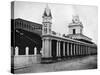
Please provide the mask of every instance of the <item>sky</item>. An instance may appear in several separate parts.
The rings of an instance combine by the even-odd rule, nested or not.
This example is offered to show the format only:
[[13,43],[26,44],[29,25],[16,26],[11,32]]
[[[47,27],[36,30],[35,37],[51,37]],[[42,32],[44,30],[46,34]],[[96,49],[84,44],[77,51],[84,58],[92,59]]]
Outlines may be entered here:
[[54,31],[58,33],[65,34],[67,35],[68,33],[68,26],[70,22],[71,24],[72,18],[73,15],[78,15],[84,27],[83,30],[83,34],[93,39],[91,40],[97,44],[98,34],[98,8],[95,6],[91,6],[79,5],[75,5],[59,4],[44,3],[25,2],[17,1],[16,1],[14,5],[14,19],[19,18],[20,18],[30,21],[42,24],[42,16],[45,8],[47,4],[48,4],[49,8],[51,9],[51,13],[53,18],[52,19],[52,31]]

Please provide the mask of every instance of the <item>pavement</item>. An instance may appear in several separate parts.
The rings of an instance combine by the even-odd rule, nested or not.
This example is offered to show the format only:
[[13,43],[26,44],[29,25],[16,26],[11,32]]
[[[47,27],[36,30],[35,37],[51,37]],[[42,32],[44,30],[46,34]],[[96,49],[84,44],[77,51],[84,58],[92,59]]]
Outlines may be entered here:
[[25,68],[17,69],[13,72],[18,73],[32,73],[43,72],[47,72],[62,71],[77,70],[93,69],[95,69],[97,68],[97,55],[90,55],[92,56],[87,56],[79,58],[74,58],[70,59],[66,60],[68,59],[60,61],[55,63],[45,64],[33,64],[30,66]]

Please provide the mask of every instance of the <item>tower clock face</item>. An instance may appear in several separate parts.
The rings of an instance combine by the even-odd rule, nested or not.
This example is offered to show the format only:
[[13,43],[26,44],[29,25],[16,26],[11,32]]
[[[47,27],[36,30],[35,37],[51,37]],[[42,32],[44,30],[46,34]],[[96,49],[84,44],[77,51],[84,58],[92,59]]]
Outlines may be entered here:
[[74,20],[75,23],[78,23],[79,21],[76,17]]

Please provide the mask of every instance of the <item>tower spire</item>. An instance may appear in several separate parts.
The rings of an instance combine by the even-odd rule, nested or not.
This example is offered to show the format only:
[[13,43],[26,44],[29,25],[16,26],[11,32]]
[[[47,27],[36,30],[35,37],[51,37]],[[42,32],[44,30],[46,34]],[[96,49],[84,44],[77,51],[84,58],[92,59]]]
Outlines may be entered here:
[[43,14],[43,17],[51,17],[52,19],[51,11],[48,5],[49,4],[47,4]]

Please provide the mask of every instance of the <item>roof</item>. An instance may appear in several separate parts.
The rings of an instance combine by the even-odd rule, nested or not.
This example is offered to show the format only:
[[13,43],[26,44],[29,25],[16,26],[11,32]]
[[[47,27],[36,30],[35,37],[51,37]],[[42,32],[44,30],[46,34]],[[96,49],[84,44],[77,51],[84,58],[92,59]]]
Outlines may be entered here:
[[53,18],[52,17],[52,16],[50,8],[47,6],[49,5],[47,5],[44,11],[43,16],[44,17],[45,16]]
[[34,26],[38,26],[42,27],[42,24],[41,24],[34,22],[33,22],[26,20],[20,18],[16,18],[15,21],[23,21],[23,22]]
[[77,39],[84,39],[89,41],[93,40],[92,39],[82,34],[68,34],[67,37]]

